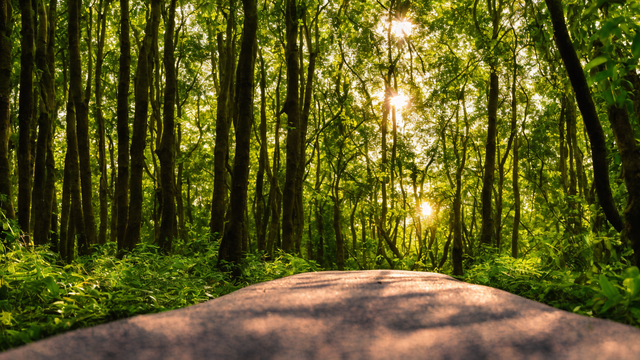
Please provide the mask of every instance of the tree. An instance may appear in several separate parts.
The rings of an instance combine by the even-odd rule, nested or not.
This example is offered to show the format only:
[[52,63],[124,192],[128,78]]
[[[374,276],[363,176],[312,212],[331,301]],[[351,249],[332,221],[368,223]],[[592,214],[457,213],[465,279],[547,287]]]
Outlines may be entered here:
[[9,137],[11,132],[10,117],[10,109],[12,61],[11,57],[13,45],[11,39],[13,12],[11,1],[7,0],[2,0],[0,3],[0,198],[0,207],[9,219],[15,219],[15,213],[12,198],[12,188],[10,174],[9,147]]
[[[242,240],[246,226],[245,219],[245,214],[247,207],[247,195],[250,154],[250,141],[253,116],[253,99],[255,56],[257,50],[256,37],[258,26],[257,4],[255,0],[243,0],[244,19],[240,54],[238,62],[237,93],[238,119],[236,129],[236,150],[233,168],[233,177],[230,198],[230,207],[229,228],[225,233],[220,246],[219,261],[227,261],[235,265],[239,264],[242,254]],[[239,275],[237,265],[233,273]]]
[[20,1],[20,7],[22,18],[21,42],[20,93],[19,114],[18,118],[19,124],[19,136],[18,159],[19,172],[18,191],[18,223],[21,229],[28,237],[30,222],[31,192],[31,175],[29,170],[31,161],[30,125],[32,120],[34,106],[33,101],[33,76],[34,50],[33,9],[30,1]]

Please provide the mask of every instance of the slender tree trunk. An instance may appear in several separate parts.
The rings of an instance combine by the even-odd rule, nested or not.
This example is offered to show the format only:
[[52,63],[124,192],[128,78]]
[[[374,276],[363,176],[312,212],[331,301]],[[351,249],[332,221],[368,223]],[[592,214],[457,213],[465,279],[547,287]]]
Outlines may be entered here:
[[494,226],[493,221],[492,206],[491,197],[494,179],[496,147],[497,113],[499,90],[499,81],[496,68],[492,66],[490,77],[490,83],[488,109],[488,124],[483,184],[482,193],[482,218],[481,243],[487,245],[492,245],[493,230]]
[[559,169],[561,173],[561,180],[564,191],[566,195],[568,191],[567,162],[567,158],[568,150],[566,144],[565,136],[566,112],[566,102],[564,96],[561,102],[561,112],[558,123],[559,131],[559,151],[560,155],[559,162]]
[[609,119],[621,157],[625,184],[628,192],[627,205],[624,211],[625,225],[626,235],[629,239],[634,249],[636,265],[640,264],[640,185],[640,151],[637,147],[633,129],[627,111],[625,107],[620,108],[612,105],[609,109]]
[[[258,25],[257,5],[256,0],[243,0],[244,20],[240,54],[238,62],[237,83],[237,100],[238,117],[236,129],[236,148],[233,169],[233,175],[230,198],[230,210],[229,229],[225,233],[220,248],[219,261],[227,261],[238,266],[241,259],[242,241],[246,228],[245,215],[247,208],[247,195],[250,157],[250,142],[253,117],[253,100],[255,53],[257,48],[256,38]],[[239,268],[235,265],[234,274],[239,275]]]
[[323,267],[325,263],[324,256],[324,220],[323,216],[324,208],[324,202],[320,203],[316,200],[316,210],[315,214],[316,218],[316,226],[318,234],[318,239],[316,255],[317,253],[317,260]]
[[511,246],[512,244],[512,257],[518,258],[518,245],[519,233],[520,211],[520,193],[518,181],[519,171],[519,139],[517,133],[514,141],[513,158],[513,177],[512,175],[514,198],[514,213]]
[[70,167],[71,155],[68,150],[65,157],[62,193],[62,202],[60,218],[60,236],[59,253],[62,259],[66,261],[68,250],[68,246],[73,246],[67,242],[68,237],[68,226],[71,213],[70,209],[71,201],[71,191],[70,184],[71,180]]
[[57,205],[55,184],[56,180],[56,172],[53,145],[58,109],[60,103],[56,101],[55,82],[55,37],[57,9],[57,0],[53,0],[49,2],[48,23],[47,61],[49,73],[51,77],[50,88],[51,103],[52,107],[49,123],[50,123],[47,143],[45,167],[46,167],[46,174],[43,206],[45,210],[46,214],[42,222],[42,231],[49,239],[49,235],[53,244],[58,242],[56,238],[58,229],[57,223],[58,219],[57,211],[58,207]]
[[129,177],[129,97],[130,75],[131,53],[131,46],[129,34],[129,0],[120,0],[120,50],[118,84],[117,109],[118,160],[118,171],[114,196],[117,207],[117,222],[116,231],[118,252],[121,253],[127,246],[125,241],[125,237],[128,220],[128,199]]
[[[453,274],[456,275],[463,275],[463,266],[462,259],[464,250],[463,242],[462,225],[463,223],[461,211],[462,199],[462,175],[465,166],[467,154],[467,145],[470,130],[467,116],[464,91],[462,91],[462,97],[465,126],[465,135],[462,146],[462,153],[458,160],[455,178],[456,187],[453,208],[453,213],[454,217],[453,222],[453,247],[452,252]],[[456,123],[458,123],[458,116],[456,119]]]
[[80,173],[81,183],[83,216],[85,225],[82,230],[87,238],[90,245],[96,243],[96,238],[95,219],[93,211],[91,169],[88,127],[88,102],[82,90],[82,68],[79,44],[80,38],[80,14],[82,7],[81,1],[77,0],[71,0],[68,2],[69,10],[69,45],[70,67],[70,93],[73,98],[73,103],[75,108],[77,124],[77,142],[80,167]]
[[568,33],[564,17],[564,13],[561,0],[545,0],[550,13],[554,32],[554,39],[559,50],[576,96],[577,101],[590,141],[594,174],[594,180],[599,202],[608,220],[617,231],[622,231],[624,226],[614,202],[610,187],[607,156],[607,148],[603,131],[581,64]]
[[[273,155],[273,164],[270,179],[270,191],[269,196],[270,202],[269,206],[271,210],[271,217],[268,234],[266,251],[270,259],[273,259],[274,245],[279,234],[280,230],[280,220],[282,195],[280,189],[278,177],[280,166],[280,148],[279,144],[280,132],[280,112],[276,111],[276,121],[274,134],[275,140]],[[280,108],[281,67],[280,66],[276,88],[276,109]]]
[[[185,221],[185,216],[183,196],[183,185],[184,163],[184,159],[179,162],[176,178],[176,201],[178,224],[177,229],[179,236],[182,240],[187,240],[187,235]],[[175,147],[175,152],[178,159],[182,157],[181,147],[182,137],[181,123],[177,123],[177,139]],[[179,119],[182,117],[181,110],[180,108],[177,114]]]
[[[344,250],[345,243],[341,228],[340,217],[340,205],[343,200],[336,197],[333,200],[333,227],[335,235],[336,241],[336,260],[337,266],[339,270],[344,270],[345,261]],[[336,182],[334,193],[335,191],[336,195],[338,191],[339,178]]]
[[[36,152],[32,198],[32,211],[34,215],[32,219],[34,232],[34,243],[38,245],[47,243],[49,229],[44,229],[43,224],[50,223],[50,206],[46,209],[46,204],[51,202],[45,202],[46,161],[51,131],[51,119],[54,108],[54,104],[53,83],[47,59],[47,43],[49,39],[48,29],[47,14],[44,2],[41,0],[38,3],[38,16],[39,20],[36,55],[36,67],[41,74],[39,87],[41,100],[39,108],[40,112],[38,120],[39,131]],[[47,217],[49,221],[45,221]]]
[[261,73],[260,88],[261,93],[259,134],[260,140],[260,151],[258,169],[256,177],[256,220],[257,242],[258,251],[265,251],[266,245],[266,229],[262,224],[268,220],[264,217],[265,209],[265,205],[263,192],[265,168],[268,166],[267,138],[266,133],[267,124],[266,109],[266,75],[263,56],[261,50],[260,55],[260,69]]
[[175,206],[174,177],[175,173],[174,169],[175,143],[175,121],[174,117],[176,93],[176,82],[174,52],[173,35],[175,24],[175,14],[176,0],[172,0],[170,5],[168,22],[165,25],[166,27],[164,39],[164,62],[166,82],[164,97],[162,142],[157,152],[160,161],[161,169],[161,181],[163,201],[162,218],[158,243],[165,253],[169,253],[171,249],[175,223]]
[[211,206],[210,233],[215,234],[220,238],[222,237],[224,232],[225,212],[225,200],[227,192],[226,178],[227,174],[226,167],[229,148],[229,137],[231,117],[227,110],[230,108],[234,61],[235,63],[235,56],[233,44],[233,30],[235,26],[235,1],[231,0],[229,14],[227,18],[226,34],[223,42],[222,32],[217,35],[220,79],[221,88],[217,98],[216,139],[214,150],[214,187]]
[[78,241],[78,251],[79,255],[84,255],[88,253],[88,242],[85,234],[83,213],[81,197],[79,159],[76,132],[76,118],[75,109],[73,105],[73,98],[70,93],[67,108],[67,147],[69,171],[70,198],[71,204],[70,217],[67,235],[67,262],[69,263],[73,260],[74,250],[74,240]]
[[34,20],[32,14],[33,10],[31,1],[28,0],[24,1],[20,1],[21,19],[22,28],[20,49],[21,53],[19,112],[18,118],[19,126],[18,163],[18,223],[21,229],[29,239],[31,192],[31,178],[30,174],[31,154],[30,131],[34,108],[33,85],[34,43]]
[[352,248],[354,256],[357,252],[357,235],[355,227],[355,213],[357,209],[358,201],[357,197],[353,203],[353,207],[352,210],[350,214],[350,226],[352,238]]
[[144,167],[144,151],[146,143],[147,121],[149,102],[149,89],[152,66],[149,66],[152,58],[152,43],[154,36],[157,32],[160,19],[160,0],[151,0],[151,19],[147,23],[144,40],[139,52],[138,61],[138,67],[136,71],[135,106],[135,110],[130,154],[131,154],[130,199],[128,221],[125,238],[125,245],[130,251],[140,240],[140,230],[142,219],[142,206],[143,198],[142,179]]
[[299,75],[298,48],[297,44],[298,22],[297,0],[287,0],[285,13],[286,33],[287,88],[287,96],[284,108],[287,115],[288,126],[287,130],[286,161],[286,174],[283,195],[282,245],[284,252],[291,253],[295,250],[295,240],[293,216],[296,199],[296,179],[298,175],[298,170],[301,165],[300,146],[301,131],[300,126],[299,93],[298,81]]
[[104,47],[106,31],[106,19],[109,9],[110,1],[100,0],[104,3],[104,7],[101,11],[99,21],[101,24],[99,27],[95,80],[95,111],[96,121],[98,125],[98,163],[100,171],[99,187],[100,215],[100,221],[98,239],[98,244],[105,244],[106,240],[108,223],[108,201],[107,196],[108,192],[107,175],[106,145],[105,136],[105,123],[102,111],[102,69],[104,58]]
[[11,39],[13,16],[13,9],[10,0],[0,0],[0,207],[8,219],[15,219],[15,212],[12,199],[11,168],[9,160],[9,139],[11,132],[11,127],[10,100],[12,88],[11,80],[12,66],[12,55],[13,44]]

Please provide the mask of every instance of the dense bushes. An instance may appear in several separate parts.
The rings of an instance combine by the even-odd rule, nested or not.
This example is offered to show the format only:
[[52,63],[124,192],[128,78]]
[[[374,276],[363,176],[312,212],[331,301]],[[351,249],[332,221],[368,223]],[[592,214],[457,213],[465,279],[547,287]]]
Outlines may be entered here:
[[95,248],[91,256],[81,257],[71,264],[63,264],[57,254],[44,247],[33,248],[25,246],[14,239],[0,246],[0,351],[69,330],[95,325],[140,314],[152,313],[179,308],[198,303],[229,293],[244,286],[298,273],[317,270],[317,266],[312,262],[282,254],[271,262],[263,262],[259,256],[251,255],[244,260],[242,277],[235,279],[217,269],[217,242],[203,238],[184,244],[176,244],[176,254],[166,256],[160,254],[158,247],[144,243],[121,259],[115,257],[115,245],[111,244]]

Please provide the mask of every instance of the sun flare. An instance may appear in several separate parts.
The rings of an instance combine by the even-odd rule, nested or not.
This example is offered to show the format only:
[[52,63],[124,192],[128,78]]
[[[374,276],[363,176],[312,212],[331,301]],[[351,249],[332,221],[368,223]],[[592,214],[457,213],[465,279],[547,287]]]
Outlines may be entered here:
[[423,216],[428,217],[432,214],[432,210],[431,206],[427,203],[423,203],[421,208],[421,212]]
[[408,98],[404,95],[402,95],[398,94],[397,96],[391,97],[389,101],[391,106],[395,107],[396,109],[400,109],[408,104]]
[[403,37],[410,36],[412,31],[413,24],[408,20],[393,20],[392,22],[392,26],[391,31],[395,37]]

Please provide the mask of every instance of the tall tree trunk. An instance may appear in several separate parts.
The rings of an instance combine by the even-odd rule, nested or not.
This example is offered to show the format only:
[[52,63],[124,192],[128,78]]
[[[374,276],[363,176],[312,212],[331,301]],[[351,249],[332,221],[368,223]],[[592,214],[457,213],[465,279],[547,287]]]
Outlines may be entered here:
[[517,133],[514,141],[513,158],[513,177],[512,175],[514,198],[514,213],[511,245],[512,249],[512,258],[518,258],[518,243],[519,235],[520,209],[520,193],[518,181],[519,171],[519,139]]
[[120,0],[120,50],[118,84],[117,109],[118,160],[118,170],[114,197],[117,204],[117,244],[118,252],[121,253],[127,246],[125,241],[125,237],[128,220],[128,199],[129,177],[129,97],[130,75],[131,53],[131,46],[129,34],[129,0]]
[[550,13],[554,32],[554,39],[559,50],[576,96],[577,102],[590,140],[592,159],[594,171],[594,180],[599,202],[608,220],[617,231],[622,231],[624,226],[614,202],[610,187],[607,156],[607,149],[603,130],[598,118],[597,112],[579,59],[574,48],[567,29],[561,0],[545,0]]
[[250,142],[253,117],[253,99],[254,77],[255,54],[257,47],[256,39],[258,24],[257,5],[256,0],[243,0],[244,20],[241,47],[238,63],[237,82],[237,100],[238,117],[236,129],[236,144],[230,200],[230,214],[228,230],[224,235],[220,248],[219,261],[226,261],[235,265],[234,274],[239,275],[238,265],[241,258],[243,234],[246,230],[245,214],[247,209],[247,196],[250,156]]
[[51,0],[49,4],[48,23],[47,61],[49,73],[51,74],[50,91],[53,107],[51,112],[47,146],[47,152],[45,164],[46,168],[46,174],[44,196],[44,208],[47,215],[42,222],[42,230],[47,237],[51,236],[51,240],[53,244],[57,244],[57,233],[58,229],[57,222],[58,221],[55,183],[56,181],[56,172],[53,145],[58,109],[60,103],[56,101],[55,90],[55,37],[57,10],[57,0]]
[[627,111],[626,107],[611,106],[609,109],[609,119],[621,157],[625,184],[628,192],[627,205],[624,211],[625,225],[625,235],[631,240],[634,250],[636,265],[640,264],[640,185],[640,151],[637,147],[633,129]]
[[82,6],[81,1],[77,0],[71,0],[68,2],[69,10],[69,45],[70,67],[70,82],[69,87],[76,113],[77,129],[77,142],[80,167],[80,171],[82,198],[82,204],[84,223],[84,232],[88,242],[92,244],[96,243],[96,238],[95,219],[93,211],[91,169],[88,127],[88,102],[82,90],[82,70],[80,50],[79,46],[80,36],[80,14]]
[[[464,89],[461,96],[463,104],[463,113],[465,124],[465,134],[462,146],[462,153],[459,157],[456,149],[456,153],[458,161],[455,177],[455,181],[456,187],[453,208],[453,213],[454,217],[453,222],[453,247],[452,252],[453,274],[456,275],[463,275],[463,265],[462,261],[463,251],[462,216],[461,212],[462,200],[462,175],[465,166],[467,154],[467,145],[470,129],[467,115]],[[458,116],[456,116],[456,126],[458,129]]]
[[68,247],[74,245],[68,243],[68,228],[71,215],[71,189],[70,185],[71,179],[71,173],[70,169],[71,155],[67,147],[67,152],[65,158],[62,191],[62,202],[60,218],[60,236],[59,253],[61,258],[66,261],[68,257]]
[[257,243],[258,251],[264,251],[266,247],[266,234],[263,225],[265,205],[264,197],[263,193],[265,168],[268,166],[267,138],[266,133],[267,124],[266,109],[266,76],[264,60],[262,54],[260,50],[260,69],[261,73],[260,86],[261,95],[260,102],[260,123],[259,127],[260,151],[258,169],[256,177],[256,218]]
[[482,197],[482,216],[481,243],[487,245],[492,245],[493,230],[494,226],[493,224],[492,203],[491,197],[494,180],[496,149],[497,114],[499,91],[499,81],[496,67],[491,67],[489,96],[488,103],[488,123],[483,184],[481,199]]
[[[268,234],[266,251],[270,259],[273,259],[274,244],[275,244],[280,232],[280,221],[282,194],[280,190],[278,175],[280,167],[280,144],[279,140],[280,136],[280,124],[281,117],[279,111],[276,111],[276,121],[274,134],[275,140],[273,155],[273,164],[270,179],[270,192],[269,196],[270,202],[269,206],[271,210],[271,217]],[[281,72],[282,68],[280,66],[276,88],[276,109],[280,109],[280,98]]]
[[[74,240],[78,241],[78,251],[79,255],[84,255],[88,253],[88,241],[85,234],[83,213],[81,197],[79,159],[76,131],[76,119],[75,108],[73,102],[73,98],[70,93],[67,108],[67,151],[68,155],[70,196],[71,206],[70,214],[71,218],[69,221],[67,236],[67,262],[69,263],[73,260],[74,250]],[[71,0],[70,3],[72,3],[77,0]]]
[[174,179],[175,173],[174,169],[175,145],[175,117],[174,117],[176,93],[176,81],[173,36],[175,25],[175,14],[176,0],[171,0],[168,22],[165,24],[166,28],[164,38],[164,62],[166,82],[164,97],[162,142],[157,152],[160,161],[161,169],[160,177],[161,181],[163,201],[162,218],[158,243],[165,253],[170,253],[175,227],[175,204]]
[[[183,241],[187,239],[185,220],[184,204],[182,192],[183,187],[184,159],[179,162],[176,178],[176,201],[177,217],[178,221],[176,230]],[[183,156],[181,151],[182,133],[181,124],[177,123],[177,137],[175,147],[176,158],[180,159]],[[179,120],[182,116],[180,107],[179,106],[177,115]]]
[[104,58],[104,47],[106,31],[106,19],[110,4],[110,0],[101,0],[104,6],[99,13],[99,28],[95,80],[95,111],[96,121],[98,125],[98,162],[100,173],[99,185],[100,221],[98,236],[98,244],[105,244],[106,240],[108,223],[108,201],[107,196],[108,192],[107,175],[106,145],[105,136],[105,123],[102,111],[102,69]]
[[12,199],[11,168],[9,160],[9,139],[11,132],[10,98],[12,89],[11,79],[12,65],[12,51],[13,45],[11,39],[13,16],[13,9],[10,0],[0,0],[0,207],[8,219],[15,219],[15,212]]
[[18,118],[19,126],[18,163],[18,223],[28,240],[30,221],[31,191],[31,178],[30,174],[31,158],[30,128],[34,110],[33,85],[34,41],[34,20],[32,14],[33,10],[31,1],[27,0],[25,1],[20,1],[21,19],[22,30],[21,31],[21,58],[19,112]]
[[217,234],[218,238],[222,237],[224,232],[225,212],[225,200],[227,192],[226,178],[227,174],[226,167],[229,148],[229,137],[231,117],[228,111],[230,107],[232,86],[233,72],[235,57],[233,42],[233,30],[235,26],[235,1],[231,0],[229,14],[227,17],[227,22],[225,39],[223,40],[222,33],[218,33],[217,37],[220,80],[221,88],[218,94],[217,102],[216,123],[216,140],[214,148],[214,186],[211,209],[210,230],[210,234]]
[[559,168],[561,175],[561,180],[564,192],[567,194],[568,190],[567,161],[568,151],[566,144],[565,134],[566,116],[566,102],[564,96],[561,102],[561,111],[558,122],[559,134],[559,151],[560,155],[559,160]]
[[32,207],[34,215],[32,219],[34,232],[34,243],[38,245],[46,243],[48,238],[49,229],[44,230],[43,225],[46,223],[45,218],[50,219],[50,206],[46,209],[45,193],[44,195],[46,176],[46,163],[48,144],[51,132],[51,119],[54,107],[53,81],[49,69],[49,65],[47,59],[48,26],[46,9],[42,0],[38,0],[38,16],[39,20],[36,55],[36,67],[41,74],[39,87],[41,100],[39,108],[40,112],[38,120],[39,129],[36,152],[32,198]]
[[293,214],[296,201],[296,180],[301,163],[300,148],[301,131],[300,126],[299,91],[298,83],[299,79],[299,68],[297,38],[298,28],[298,12],[296,0],[287,0],[285,13],[286,35],[287,86],[287,96],[284,108],[287,115],[288,126],[287,130],[286,159],[286,171],[283,195],[282,245],[284,251],[291,254],[295,249],[295,240]]
[[[336,197],[333,200],[333,227],[335,235],[336,241],[336,260],[337,266],[339,270],[344,270],[345,261],[344,250],[345,245],[343,236],[341,228],[340,217],[340,205],[343,200]],[[334,191],[337,195],[338,189],[337,189],[339,182],[337,179]]]
[[146,143],[147,121],[149,102],[149,89],[152,67],[149,66],[152,59],[152,41],[157,32],[160,19],[160,0],[151,0],[151,19],[147,23],[144,40],[139,52],[138,61],[138,67],[136,71],[135,104],[135,110],[130,152],[131,156],[130,199],[128,221],[125,238],[125,245],[130,251],[140,240],[140,231],[142,219],[142,206],[143,198],[142,179],[144,167],[144,151]]

